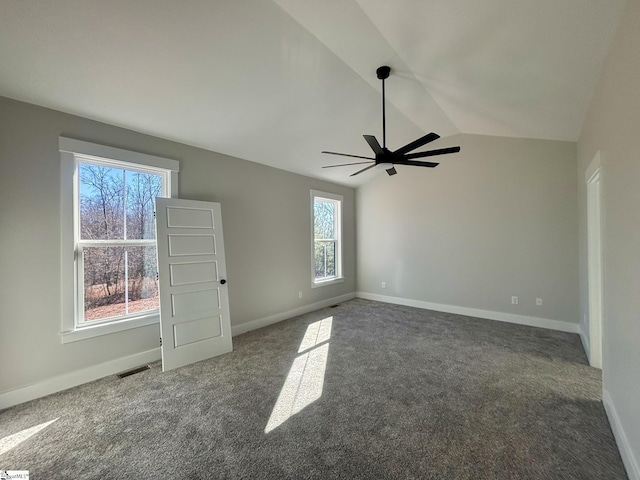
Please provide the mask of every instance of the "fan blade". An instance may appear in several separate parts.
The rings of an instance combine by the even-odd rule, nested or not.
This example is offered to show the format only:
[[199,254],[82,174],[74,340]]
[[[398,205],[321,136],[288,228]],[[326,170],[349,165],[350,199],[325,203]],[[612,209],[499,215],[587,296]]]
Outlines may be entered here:
[[426,144],[436,140],[441,137],[437,134],[432,132],[400,148],[392,153],[399,155],[403,155],[406,153],[416,149]]
[[447,154],[456,153],[460,151],[460,146],[451,147],[440,149],[423,152],[420,152],[412,154],[408,154],[402,157],[404,159],[409,159],[420,158],[439,155]]
[[322,151],[321,153],[325,154],[329,154],[343,156],[356,158],[360,158],[370,160],[375,160],[375,158],[362,156],[347,154],[335,152],[327,151]]
[[417,161],[407,160],[401,159],[403,160],[394,160],[394,165],[405,165],[416,166],[431,167],[431,168],[435,167],[440,164],[438,163]]
[[386,171],[390,177],[391,176],[397,174],[397,172],[394,167],[391,168],[386,170]]
[[368,135],[363,135],[363,136],[376,155],[379,155],[383,153],[383,150],[379,143],[375,137],[376,136]]
[[354,176],[359,174],[369,169],[374,167],[375,165],[375,163],[371,165],[350,175],[350,176]]
[[360,162],[351,163],[332,165],[320,167],[323,168],[330,168],[355,165],[370,163],[375,162],[374,160],[370,160],[372,161]]

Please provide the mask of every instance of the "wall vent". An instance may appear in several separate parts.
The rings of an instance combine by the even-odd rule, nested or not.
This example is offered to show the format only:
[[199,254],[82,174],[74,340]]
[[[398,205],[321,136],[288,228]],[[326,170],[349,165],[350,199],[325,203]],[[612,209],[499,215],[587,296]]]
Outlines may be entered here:
[[145,365],[117,374],[117,376],[121,379],[150,369],[149,365]]

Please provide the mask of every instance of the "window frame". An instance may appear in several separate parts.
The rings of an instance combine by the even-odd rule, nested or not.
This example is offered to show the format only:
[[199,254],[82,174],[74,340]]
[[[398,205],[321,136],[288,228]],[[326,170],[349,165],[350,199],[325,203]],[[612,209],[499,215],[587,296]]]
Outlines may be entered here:
[[[68,138],[59,137],[59,149],[61,157],[61,188],[62,306],[61,338],[63,344],[97,336],[159,323],[159,310],[154,310],[130,316],[87,322],[80,322],[79,310],[83,307],[83,288],[80,284],[82,263],[80,254],[85,243],[94,243],[112,247],[112,241],[80,241],[78,218],[79,199],[78,164],[83,163],[95,164],[135,171],[159,174],[163,177],[163,189],[169,197],[176,198],[178,194],[178,183],[179,161]],[[149,245],[150,241],[144,240],[139,243]],[[134,239],[131,243],[137,243]]]
[[[314,288],[336,284],[344,281],[343,270],[343,224],[342,220],[343,214],[343,196],[341,195],[312,189],[310,192],[310,215],[311,223],[310,227],[311,233],[311,286]],[[316,279],[315,274],[315,245],[316,241],[315,236],[315,217],[314,204],[317,199],[334,203],[337,207],[335,210],[334,224],[335,240],[333,240],[336,246],[335,250],[336,264],[336,275],[320,280]]]

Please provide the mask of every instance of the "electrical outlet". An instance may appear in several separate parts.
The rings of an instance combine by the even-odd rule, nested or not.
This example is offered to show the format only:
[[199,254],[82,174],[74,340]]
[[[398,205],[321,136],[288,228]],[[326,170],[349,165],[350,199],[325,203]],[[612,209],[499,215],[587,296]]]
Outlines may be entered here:
[[541,306],[543,304],[542,300],[543,299],[539,297],[537,298],[536,299],[536,304],[537,306]]
[[300,291],[298,293],[298,298],[301,299],[303,298],[303,293],[304,292]]
[[519,303],[519,299],[518,296],[512,296],[511,298],[511,302],[513,305],[517,305]]
[[382,289],[386,289],[386,282],[381,282],[381,287]]

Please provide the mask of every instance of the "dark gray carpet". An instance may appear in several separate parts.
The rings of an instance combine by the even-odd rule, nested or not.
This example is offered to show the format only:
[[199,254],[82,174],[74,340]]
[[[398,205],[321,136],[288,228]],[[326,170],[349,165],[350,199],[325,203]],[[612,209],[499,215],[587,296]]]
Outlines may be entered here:
[[[234,353],[162,374],[157,363],[150,370],[122,379],[113,376],[0,412],[0,439],[51,420],[56,421],[0,456],[0,469],[29,469],[32,479],[174,478],[197,479],[235,478],[314,479],[625,479],[626,475],[602,405],[600,371],[589,367],[577,335],[379,303],[357,299],[234,338]],[[327,320],[298,354],[306,332],[332,316],[330,338]],[[300,411],[284,421],[286,408]],[[278,403],[279,420],[268,420]],[[327,348],[326,371],[322,368]]]

